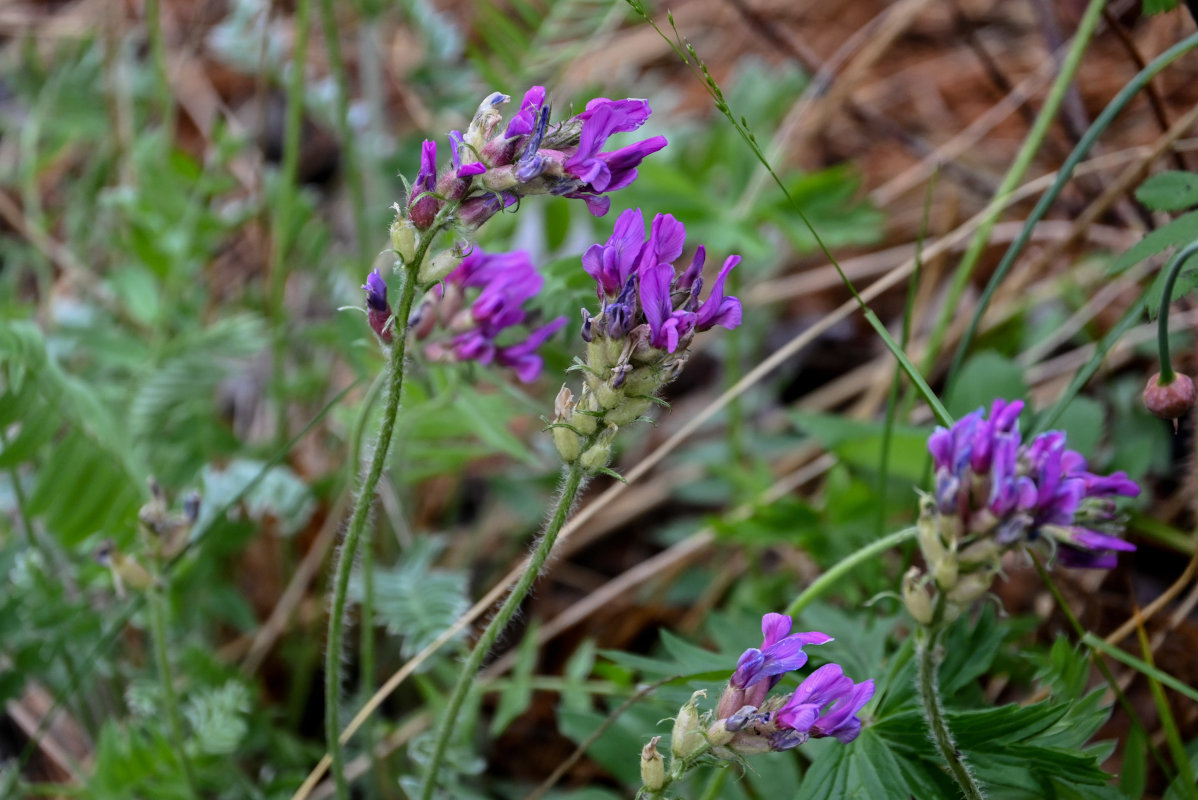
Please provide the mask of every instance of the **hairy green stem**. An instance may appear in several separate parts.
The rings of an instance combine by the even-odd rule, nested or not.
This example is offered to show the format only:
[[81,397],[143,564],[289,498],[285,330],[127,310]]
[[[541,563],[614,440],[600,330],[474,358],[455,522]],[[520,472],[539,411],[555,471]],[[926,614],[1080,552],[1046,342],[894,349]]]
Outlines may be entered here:
[[810,584],[787,608],[785,613],[790,616],[795,616],[859,565],[890,549],[914,538],[919,530],[912,526],[877,540],[851,554],[839,562]]
[[158,587],[152,587],[147,590],[152,642],[168,723],[171,733],[172,742],[183,771],[190,795],[198,800],[200,796],[192,766],[185,749],[185,740],[178,699],[174,688],[167,650],[166,635],[166,605],[165,589]]
[[1175,257],[1166,276],[1158,313],[1158,349],[1160,362],[1159,385],[1166,386],[1174,382],[1175,374],[1171,363],[1168,337],[1168,326],[1169,310],[1175,285],[1184,265],[1198,250],[1198,242],[1193,242],[1179,252]]
[[[1080,65],[1081,59],[1094,33],[1106,0],[1090,0],[1068,52],[1033,125],[1001,183],[958,267],[935,326],[929,338],[922,372],[928,372],[941,353],[941,343],[949,325],[959,310],[959,300],[990,238],[991,233],[1012,192],[1023,178],[1043,143]],[[975,312],[975,320],[979,319],[984,312],[984,305]],[[950,372],[950,381],[955,372]]]
[[400,403],[403,384],[407,337],[406,328],[417,289],[417,274],[432,242],[442,228],[439,222],[425,233],[411,262],[405,266],[397,309],[394,314],[395,330],[390,362],[390,376],[380,428],[372,459],[357,495],[343,543],[338,555],[335,569],[326,646],[325,681],[326,744],[339,800],[348,800],[349,792],[345,774],[344,754],[340,738],[340,709],[345,606],[358,544],[366,524],[375,492],[386,463]]
[[964,762],[963,756],[957,748],[948,726],[939,691],[937,676],[940,659],[942,625],[935,625],[922,631],[918,634],[918,687],[926,718],[935,745],[949,769],[950,773],[967,800],[984,800],[985,795]]
[[[555,509],[523,573],[473,648],[463,667],[444,710],[438,729],[433,752],[426,767],[419,797],[423,800],[431,800],[440,768],[459,713],[483,660],[490,651],[501,632],[505,629],[536,580],[555,542],[584,483],[584,468],[576,461],[567,468]],[[582,447],[583,452],[594,442],[589,442]]]

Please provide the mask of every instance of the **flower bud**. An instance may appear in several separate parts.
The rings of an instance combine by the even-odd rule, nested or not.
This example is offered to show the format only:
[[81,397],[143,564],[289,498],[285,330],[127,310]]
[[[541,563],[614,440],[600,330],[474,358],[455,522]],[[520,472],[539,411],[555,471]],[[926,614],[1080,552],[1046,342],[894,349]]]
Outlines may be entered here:
[[671,737],[671,750],[673,759],[684,761],[702,750],[707,746],[701,727],[698,707],[696,702],[697,698],[706,696],[706,690],[695,691],[687,702],[680,710],[676,718]]
[[390,228],[390,235],[393,250],[402,258],[405,264],[410,263],[416,253],[417,233],[415,225],[408,219],[398,216]]
[[931,598],[926,586],[921,582],[921,573],[918,567],[912,567],[904,576],[902,587],[903,602],[911,616],[919,623],[926,626],[932,622],[934,614]]
[[441,251],[431,259],[426,261],[422,264],[418,273],[418,283],[425,285],[441,281],[463,262],[463,254],[455,248]]
[[957,584],[959,571],[959,566],[955,546],[946,551],[943,557],[931,565],[934,578],[938,587],[943,590],[949,590]]
[[612,450],[612,441],[618,429],[615,425],[609,425],[600,435],[598,441],[580,456],[580,464],[589,472],[597,472],[605,468],[610,461]]
[[1195,386],[1192,378],[1176,372],[1173,380],[1166,384],[1162,383],[1159,371],[1150,378],[1143,393],[1143,400],[1148,410],[1157,417],[1173,420],[1176,430],[1176,420],[1195,406]]
[[955,587],[947,593],[948,600],[957,605],[965,605],[981,597],[987,593],[992,582],[991,576],[987,573],[981,573],[975,572],[962,577]]
[[648,398],[627,398],[617,407],[612,409],[604,416],[604,420],[610,424],[621,426],[630,424],[638,419],[650,408],[652,401]]
[[735,733],[727,729],[726,720],[720,719],[711,726],[708,730],[705,737],[711,746],[716,747],[723,747],[732,741],[735,736]]
[[656,746],[661,737],[657,736],[651,739],[642,750],[640,766],[642,782],[644,787],[652,791],[660,790],[665,784],[665,775],[664,760]]

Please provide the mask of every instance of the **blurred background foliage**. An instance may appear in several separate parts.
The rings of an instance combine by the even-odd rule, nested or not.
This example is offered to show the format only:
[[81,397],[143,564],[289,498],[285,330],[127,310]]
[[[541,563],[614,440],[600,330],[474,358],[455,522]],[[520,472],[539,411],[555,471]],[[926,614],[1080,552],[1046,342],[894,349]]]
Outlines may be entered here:
[[[743,254],[734,289],[746,302],[745,325],[695,354],[656,423],[627,438],[615,465],[626,474],[751,369],[819,323],[821,333],[742,393],[639,481],[592,487],[599,499],[505,641],[459,724],[442,787],[454,798],[523,796],[583,744],[555,793],[576,798],[624,797],[635,784],[639,748],[696,688],[716,692],[766,611],[783,609],[823,569],[912,518],[916,488],[926,486],[928,416],[905,387],[892,394],[893,362],[864,323],[835,309],[847,297],[807,229],[672,52],[622,4],[604,0],[123,2],[95,0],[14,5],[0,13],[0,693],[0,797],[191,798],[193,790],[170,729],[151,643],[147,594],[165,597],[170,678],[182,700],[183,748],[203,798],[288,798],[323,752],[320,690],[326,566],[373,426],[383,356],[361,313],[361,289],[425,139],[464,126],[483,95],[544,84],[560,114],[595,96],[649,97],[655,112],[645,131],[671,139],[601,220],[578,205],[540,199],[482,229],[480,247],[529,249],[547,279],[536,313],[573,319],[596,300],[577,259],[624,207],[674,213],[716,260]],[[1050,55],[1084,3],[752,3],[687,0],[670,8],[805,213],[858,286],[888,275],[916,251],[968,231],[1006,168],[1043,94]],[[554,488],[556,456],[540,429],[579,343],[573,323],[549,342],[544,378],[529,387],[481,366],[438,364],[415,351],[390,469],[376,506],[373,545],[353,588],[357,629],[345,721],[379,685],[453,623],[524,554]],[[1150,280],[1170,247],[1195,238],[1192,129],[1148,150],[1198,99],[1192,59],[1167,70],[1152,88],[1160,122],[1142,101],[1108,132],[1102,163],[1072,184],[997,298],[968,361],[950,377],[948,357],[1011,230],[998,225],[941,353],[920,353],[955,264],[948,246],[923,259],[908,302],[903,280],[871,304],[896,336],[906,317],[912,349],[955,416],[1002,396],[1049,408],[1121,313],[1139,303],[1156,308]],[[1134,797],[1185,796],[1176,762],[1160,756],[1168,722],[1195,748],[1195,706],[1162,709],[1130,670],[1129,704],[1110,717],[1060,612],[1026,564],[1014,564],[1001,592],[1010,614],[960,622],[943,679],[958,710],[1018,700],[1051,686],[1052,700],[1006,707],[1005,739],[961,710],[953,728],[1002,797]],[[865,565],[802,615],[800,625],[836,636],[835,658],[855,677],[879,676],[874,723],[853,749],[811,745],[737,775],[718,771],[684,795],[753,799],[793,785],[795,797],[888,796],[905,780],[927,797],[949,795],[919,726],[903,616],[886,596],[912,556],[899,552]],[[1102,470],[1124,469],[1150,487],[1133,508],[1139,552],[1114,574],[1060,578],[1087,629],[1105,634],[1176,581],[1193,553],[1192,419],[1176,435],[1140,407],[1139,393],[1155,359],[1148,323],[1127,332],[1101,372],[1053,423]],[[382,705],[350,748],[361,797],[401,798],[427,751],[426,734],[466,638],[458,635]],[[1158,53],[1190,29],[1182,13],[1141,19],[1135,3],[1112,4],[1065,109],[1033,165],[1036,176],[1057,168],[1084,125],[1135,71],[1135,56]],[[1193,685],[1198,627],[1192,600],[1151,624],[1157,667]],[[153,477],[174,510],[196,489],[203,504],[184,544],[169,554],[137,533]],[[1174,328],[1181,368],[1192,372],[1193,315],[1184,301]],[[1131,167],[1163,174],[1103,202],[1105,184]],[[110,540],[119,557],[105,566],[93,554]],[[623,711],[646,682],[668,683]],[[1123,782],[1107,785],[1099,760]]]

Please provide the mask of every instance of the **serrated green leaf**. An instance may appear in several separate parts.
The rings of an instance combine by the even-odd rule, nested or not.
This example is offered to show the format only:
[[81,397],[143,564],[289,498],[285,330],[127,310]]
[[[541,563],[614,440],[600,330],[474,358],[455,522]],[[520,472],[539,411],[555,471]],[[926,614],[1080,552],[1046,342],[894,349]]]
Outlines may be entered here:
[[1198,211],[1191,211],[1176,218],[1166,225],[1147,234],[1137,243],[1115,259],[1107,270],[1107,275],[1117,275],[1138,263],[1173,246],[1190,242],[1198,238]]

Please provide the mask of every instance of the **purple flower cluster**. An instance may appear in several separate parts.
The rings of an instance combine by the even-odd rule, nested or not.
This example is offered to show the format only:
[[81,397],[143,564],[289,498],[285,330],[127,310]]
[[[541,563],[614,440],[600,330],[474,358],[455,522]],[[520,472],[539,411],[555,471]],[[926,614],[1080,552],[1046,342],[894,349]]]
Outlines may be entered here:
[[814,670],[790,696],[767,698],[768,694],[786,672],[799,669],[808,662],[803,646],[825,644],[833,639],[820,632],[791,633],[792,618],[771,612],[762,618],[763,643],[761,647],[745,650],[717,708],[716,721],[707,737],[718,747],[742,754],[792,749],[812,738],[833,737],[845,744],[854,740],[860,732],[861,722],[857,715],[874,694],[873,680],[856,683],[846,676],[838,664],[828,664]]
[[[521,341],[511,342],[511,330],[530,321],[523,304],[538,293],[544,280],[536,271],[528,254],[523,252],[489,254],[476,250],[468,256],[439,284],[431,290],[409,320],[409,328],[419,340],[426,340],[437,330],[448,332],[449,339],[432,341],[425,345],[425,353],[434,360],[492,363],[513,369],[522,382],[532,382],[540,373],[543,361],[536,351],[545,340],[565,324],[564,316],[533,330]],[[386,284],[376,269],[369,275],[365,286],[370,325],[385,343],[392,340],[391,327],[386,324],[391,316]],[[481,289],[468,305],[467,301],[472,289]]]
[[593,215],[603,216],[611,206],[607,194],[633,183],[641,160],[668,144],[664,136],[657,136],[610,151],[603,151],[610,136],[639,129],[652,113],[647,100],[597,98],[589,101],[584,111],[564,121],[550,125],[544,87],[534,86],[526,93],[518,111],[500,132],[500,107],[511,99],[506,95],[494,92],[481,104],[466,133],[450,132],[451,165],[438,176],[436,142],[427,140],[423,143],[420,171],[412,187],[407,214],[418,229],[428,229],[446,201],[459,202],[458,220],[470,228],[477,228],[491,216],[526,195],[544,194],[583,199]]
[[596,280],[598,296],[603,303],[600,313],[593,318],[584,310],[583,338],[589,342],[596,336],[621,340],[640,325],[649,347],[672,353],[689,342],[694,333],[707,330],[717,325],[730,329],[737,327],[742,321],[742,308],[738,298],[724,296],[723,289],[728,274],[741,260],[735,255],[726,259],[715,280],[707,300],[700,304],[699,296],[703,286],[704,246],[699,246],[689,266],[679,275],[672,264],[683,252],[686,236],[684,225],[669,214],[658,214],[652,222],[647,240],[641,209],[630,209],[620,214],[611,237],[605,244],[594,244],[582,255],[583,268]]
[[1024,403],[995,400],[988,417],[981,409],[960,419],[950,428],[937,428],[927,443],[935,466],[935,502],[940,514],[958,519],[966,535],[990,535],[999,546],[1008,547],[1046,537],[1058,544],[1057,554],[1066,566],[1110,568],[1116,564],[1116,551],[1132,551],[1136,547],[1111,534],[1119,531],[1114,498],[1138,496],[1140,488],[1121,471],[1104,478],[1086,471],[1085,457],[1065,447],[1065,434],[1055,431],[1041,434],[1025,445],[1016,424]]

